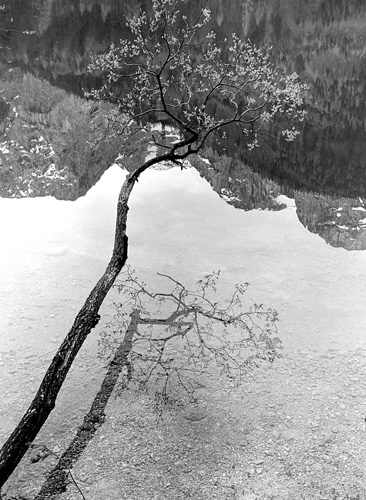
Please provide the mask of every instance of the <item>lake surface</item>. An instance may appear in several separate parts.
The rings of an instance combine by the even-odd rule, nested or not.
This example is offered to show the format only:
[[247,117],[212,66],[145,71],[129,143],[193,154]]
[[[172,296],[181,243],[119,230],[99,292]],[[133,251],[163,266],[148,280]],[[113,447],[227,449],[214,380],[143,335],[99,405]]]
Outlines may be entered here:
[[[319,236],[309,233],[298,220],[294,206],[278,212],[255,210],[247,212],[238,210],[223,201],[195,169],[174,169],[146,171],[131,198],[128,228],[130,244],[129,263],[145,281],[158,287],[157,271],[167,273],[189,286],[212,270],[222,270],[222,277],[218,295],[224,300],[232,286],[239,281],[250,282],[248,299],[276,308],[280,315],[279,333],[287,352],[302,350],[327,351],[331,349],[349,349],[366,348],[364,304],[366,293],[366,253],[329,247]],[[1,260],[0,391],[5,395],[0,402],[0,442],[5,439],[28,405],[54,352],[70,327],[74,317],[90,290],[104,270],[112,248],[116,199],[119,188],[126,174],[115,164],[103,176],[97,185],[85,196],[74,202],[56,200],[52,198],[16,199],[0,199],[2,245],[0,251]],[[67,438],[92,399],[103,373],[103,363],[96,357],[98,334],[113,313],[112,301],[116,296],[113,292],[103,307],[101,324],[93,332],[82,349],[62,391],[59,402],[43,432],[51,442],[59,443]]]
[[[279,310],[279,333],[287,353],[302,351],[307,353],[365,349],[366,251],[349,251],[327,245],[323,238],[305,229],[306,224],[316,232],[320,221],[329,225],[330,214],[341,217],[339,202],[330,200],[321,219],[315,217],[314,201],[296,196],[303,224],[299,220],[294,202],[283,197],[289,207],[280,211],[246,209],[259,206],[274,188],[269,179],[256,178],[256,185],[247,182],[248,174],[237,164],[207,173],[206,181],[194,168],[146,171],[131,196],[128,227],[130,264],[144,281],[159,287],[157,272],[167,273],[189,286],[213,270],[222,270],[218,296],[224,301],[237,281],[250,282],[247,298]],[[79,308],[106,267],[112,249],[117,195],[126,172],[107,162],[101,169],[84,172],[72,202],[48,197],[28,198],[29,192],[20,189],[7,195],[24,198],[0,198],[0,394],[0,447],[29,405],[54,353],[68,331]],[[221,38],[235,30],[259,43],[273,43],[277,62],[299,73],[312,89],[307,123],[299,141],[285,149],[271,136],[272,146],[239,159],[283,185],[287,194],[290,187],[325,194],[366,197],[365,154],[365,79],[363,73],[365,54],[363,38],[366,33],[365,6],[356,1],[323,3],[320,11],[309,9],[307,0],[225,1],[213,1],[214,22]],[[72,122],[72,111],[84,110],[75,96],[85,81],[85,69],[91,50],[105,50],[112,39],[118,38],[125,9],[131,13],[140,2],[99,2],[70,1],[43,1],[45,8],[34,14],[32,1],[6,3],[13,8],[4,14],[16,31],[1,34],[0,60],[3,80],[13,85],[7,102],[0,100],[0,119],[13,119],[23,106],[24,115],[17,117],[34,126],[32,141],[19,141],[24,148],[44,147],[43,162],[53,150],[63,167],[71,158],[61,154],[72,143],[79,121]],[[57,405],[39,437],[52,446],[64,447],[92,400],[104,373],[104,362],[98,358],[98,336],[113,315],[116,293],[112,290],[101,310],[102,320],[83,346],[62,390]],[[43,123],[57,108],[61,125],[54,134]],[[9,142],[0,144],[0,160],[5,163]],[[55,181],[60,197],[71,195]],[[35,37],[22,35],[23,29],[36,29]],[[24,83],[24,95],[17,100],[17,86]],[[353,208],[365,211],[363,199],[357,201]],[[225,147],[234,152],[236,137]],[[14,161],[24,179],[23,165]],[[103,162],[103,150],[94,163]],[[51,138],[48,145],[40,133]],[[50,87],[46,80],[62,88]],[[18,158],[15,149],[10,159]],[[30,164],[29,177],[35,168]]]
[[[262,148],[251,151],[244,149],[241,136],[232,131],[221,145],[231,155],[237,155],[254,169],[293,188],[351,197],[366,196],[365,156],[366,152],[366,82],[365,75],[366,3],[355,0],[324,1],[320,0],[209,0],[208,5],[212,12],[211,28],[216,32],[218,43],[224,43],[234,33],[259,45],[273,45],[273,62],[291,72],[296,71],[302,80],[311,87],[306,99],[308,114],[299,139],[292,144],[282,140],[279,128],[266,129]],[[111,43],[129,35],[125,27],[125,16],[130,17],[142,10],[151,10],[151,0],[87,0],[44,0],[40,3],[29,0],[6,2],[1,21],[10,31],[0,30],[0,63],[3,74],[15,69],[32,73],[80,96],[83,88],[98,84],[97,78],[87,74],[86,69],[92,54],[106,51]],[[207,3],[203,0],[189,0],[183,4],[188,16]],[[43,113],[49,105],[49,100],[42,99],[32,101],[32,109]],[[23,34],[27,31],[35,31],[33,35]]]

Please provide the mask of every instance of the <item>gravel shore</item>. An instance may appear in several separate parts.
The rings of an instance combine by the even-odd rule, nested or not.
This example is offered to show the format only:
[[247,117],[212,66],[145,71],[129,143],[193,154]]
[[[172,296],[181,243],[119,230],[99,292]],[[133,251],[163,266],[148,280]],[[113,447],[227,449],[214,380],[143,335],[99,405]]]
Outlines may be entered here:
[[[158,421],[150,398],[127,391],[116,397],[112,396],[107,409],[107,418],[73,470],[73,476],[87,500],[143,500],[224,499],[249,500],[361,500],[366,498],[365,396],[366,386],[366,350],[344,352],[329,350],[320,354],[306,349],[284,355],[282,359],[256,370],[240,388],[231,387],[227,381],[210,379],[198,392],[200,404],[174,408]],[[75,485],[69,484],[68,492],[59,497],[65,500],[80,500],[81,496]]]

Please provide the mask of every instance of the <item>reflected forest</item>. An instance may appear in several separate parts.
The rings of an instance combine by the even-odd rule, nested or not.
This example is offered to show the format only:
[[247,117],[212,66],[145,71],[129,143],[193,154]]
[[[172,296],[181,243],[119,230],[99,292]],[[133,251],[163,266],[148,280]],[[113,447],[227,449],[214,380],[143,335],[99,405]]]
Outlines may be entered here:
[[[273,46],[271,54],[274,64],[282,67],[288,72],[297,72],[302,82],[309,85],[306,101],[307,116],[297,141],[287,142],[276,125],[263,128],[261,147],[250,151],[244,145],[239,132],[235,130],[213,141],[208,148],[221,159],[215,162],[215,172],[205,172],[206,178],[219,193],[229,193],[229,202],[242,209],[272,208],[273,182],[297,201],[299,218],[308,229],[319,234],[331,245],[344,247],[350,250],[364,248],[365,238],[361,220],[351,208],[363,206],[358,199],[365,196],[366,178],[363,162],[366,140],[364,84],[364,5],[356,0],[348,2],[291,0],[241,1],[211,1],[212,23],[218,42],[223,44],[233,32],[259,46]],[[2,136],[1,196],[37,196],[50,194],[61,199],[74,199],[85,194],[116,157],[116,144],[94,141],[89,147],[84,140],[91,132],[84,113],[89,104],[83,100],[83,90],[98,85],[98,76],[87,74],[87,68],[92,54],[105,52],[111,44],[126,35],[125,18],[149,7],[149,2],[133,1],[120,2],[106,1],[26,1],[8,2],[1,14],[1,57],[3,88],[0,105]],[[339,207],[345,207],[341,218],[336,218]],[[243,184],[243,170],[249,167]],[[186,11],[193,8],[188,1]],[[57,172],[53,176],[53,163]]]
[[[366,3],[358,0],[6,0],[0,6],[0,202],[52,198],[69,210],[82,205],[112,172],[118,180],[112,249],[97,279],[83,283],[83,298],[68,334],[49,350],[32,392],[6,423],[0,455],[0,498],[5,500],[84,499],[166,499],[295,500],[361,500],[366,492],[363,476],[353,465],[352,481],[345,475],[347,460],[356,463],[362,452],[353,457],[342,439],[342,425],[352,427],[353,436],[362,431],[352,421],[348,400],[330,411],[325,432],[319,433],[323,386],[306,382],[319,370],[337,375],[337,357],[328,345],[323,367],[290,339],[290,330],[300,324],[303,338],[308,332],[294,311],[282,342],[277,309],[291,309],[291,288],[304,297],[302,312],[315,318],[320,295],[328,326],[315,322],[309,338],[318,339],[327,328],[338,332],[337,313],[352,328],[352,285],[347,275],[356,258],[362,280],[366,241]],[[202,248],[195,251],[204,264],[192,284],[177,276],[185,246],[195,248],[196,243],[185,239],[185,215],[175,208],[173,225],[180,253],[159,270],[153,283],[128,264],[136,265],[135,249],[144,254],[142,273],[150,268],[150,254],[154,257],[153,237],[140,250],[129,232],[143,194],[160,184],[148,172],[155,171],[167,176],[176,169],[178,175],[195,171],[186,198],[201,193],[215,227]],[[60,446],[46,443],[48,417],[58,408],[59,395],[84,348],[94,353],[98,386],[82,419]],[[112,441],[100,452],[93,450],[104,428],[119,430],[126,455],[119,460]],[[339,268],[349,300],[341,302],[333,290],[324,298],[332,266]],[[149,230],[166,250],[172,245],[163,223],[152,211]],[[286,400],[287,386],[305,398],[307,423]],[[309,263],[316,248],[322,266],[321,287],[312,276]],[[224,255],[222,274],[209,259],[211,245]],[[263,286],[266,305],[252,298],[250,281]],[[210,427],[215,396],[223,423]],[[141,449],[135,450],[137,428],[149,434]],[[342,357],[340,363],[351,377],[358,364]],[[323,387],[327,395],[338,394],[336,377]],[[18,351],[0,346],[7,364]],[[232,229],[219,226],[229,212],[234,222]],[[272,261],[261,232],[277,250]],[[118,418],[107,408],[125,404]],[[92,348],[87,343],[95,328],[99,336]],[[91,454],[82,474],[78,468],[87,452]],[[97,466],[98,483],[93,491],[93,466]],[[270,389],[271,405],[263,394],[263,384]],[[121,470],[121,483],[107,472]],[[242,386],[251,409],[243,408]],[[353,305],[362,319],[361,300]],[[250,423],[244,425],[238,416],[242,411]],[[248,228],[236,229],[242,219],[248,222]],[[286,341],[297,355],[286,354]],[[238,254],[250,270],[247,277]],[[202,222],[199,232],[204,234],[208,223]],[[37,464],[34,474],[25,463]],[[193,257],[188,279],[196,268]],[[318,406],[316,415],[311,409],[313,399]],[[339,482],[329,484],[340,470]],[[279,276],[287,271],[284,286]],[[347,334],[337,333],[347,344]],[[220,201],[220,213],[212,207]],[[217,435],[221,448],[214,449]],[[263,395],[258,408],[255,397]],[[164,194],[159,201],[163,214]],[[258,432],[255,417],[262,423]],[[283,233],[276,235],[276,223]],[[295,238],[288,237],[293,226]]]

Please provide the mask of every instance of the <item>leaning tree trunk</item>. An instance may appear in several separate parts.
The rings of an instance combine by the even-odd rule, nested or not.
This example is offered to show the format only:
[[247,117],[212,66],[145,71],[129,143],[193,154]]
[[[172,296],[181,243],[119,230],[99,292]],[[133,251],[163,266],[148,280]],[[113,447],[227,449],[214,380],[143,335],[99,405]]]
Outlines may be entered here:
[[131,351],[134,337],[138,332],[138,327],[140,315],[139,310],[135,309],[130,313],[130,323],[121,342],[108,366],[107,372],[97,394],[94,399],[89,411],[84,417],[83,424],[79,427],[77,432],[72,441],[60,458],[57,464],[48,475],[46,481],[34,499],[35,500],[43,500],[47,498],[53,498],[66,491],[70,471],[79,458],[94,435],[98,427],[96,423],[104,423],[105,415],[104,411],[121,372],[123,367],[127,367],[128,373],[127,381],[130,379],[130,372],[131,368],[129,362],[128,357]]
[[132,173],[127,176],[121,189],[118,200],[114,248],[111,259],[103,275],[93,289],[76,317],[71,329],[54,357],[30,406],[17,426],[0,451],[0,490],[11,475],[35,438],[55,406],[56,399],[71,366],[79,350],[90,332],[97,324],[100,318],[98,312],[105,298],[123,267],[127,259],[128,240],[126,230],[129,197],[136,181],[143,172],[153,165],[166,161],[177,163],[200,150],[203,143],[195,149],[189,148],[182,153],[177,153],[178,149],[192,144],[198,137],[193,131],[188,130],[191,135],[190,138],[174,143],[169,151],[147,160]]
[[118,200],[115,239],[112,257],[104,273],[91,292],[77,316],[69,332],[53,359],[31,404],[19,423],[0,451],[0,489],[11,475],[35,438],[55,406],[56,399],[71,366],[79,350],[90,332],[97,324],[100,318],[98,312],[105,298],[123,267],[127,259],[128,239],[126,235],[126,228],[129,197],[136,180],[141,172],[150,166],[153,162],[147,162],[132,174],[128,175],[121,189]]

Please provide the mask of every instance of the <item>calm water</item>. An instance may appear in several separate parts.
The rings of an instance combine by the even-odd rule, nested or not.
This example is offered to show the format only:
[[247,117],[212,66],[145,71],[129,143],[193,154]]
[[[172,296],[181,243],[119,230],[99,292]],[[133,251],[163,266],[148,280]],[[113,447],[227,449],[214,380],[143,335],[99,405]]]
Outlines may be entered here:
[[[366,3],[359,0],[257,0],[209,0],[208,5],[212,12],[212,27],[216,32],[220,44],[234,32],[245,39],[249,38],[258,45],[267,44],[273,46],[274,62],[291,72],[295,70],[311,89],[306,99],[308,114],[300,140],[290,144],[283,141],[278,127],[266,131],[265,146],[250,153],[243,148],[242,139],[233,130],[221,145],[231,155],[237,154],[255,169],[292,187],[345,196],[366,196],[365,156],[366,152],[366,80],[365,75]],[[86,68],[92,53],[106,51],[110,43],[128,35],[125,26],[125,17],[138,13],[140,8],[150,10],[152,0],[66,0],[42,0],[42,6],[32,0],[5,2],[6,8],[2,13],[1,24],[14,31],[0,31],[0,63],[4,64],[3,73],[7,73],[9,65],[35,74],[80,95],[83,87],[97,84],[95,77],[86,77]],[[206,5],[205,1],[189,0],[184,7],[188,16],[202,5]],[[23,30],[35,30],[32,36],[23,34]]]
[[[247,297],[277,309],[280,315],[279,333],[287,351],[366,348],[364,301],[366,294],[366,252],[351,252],[329,246],[318,236],[307,231],[298,219],[294,206],[278,212],[261,210],[241,211],[226,203],[194,169],[145,172],[133,193],[129,213],[129,263],[145,281],[158,286],[157,272],[168,273],[189,286],[205,274],[220,269],[222,273],[220,296],[224,301],[235,282],[251,282]],[[112,249],[116,200],[125,172],[113,165],[86,195],[73,202],[50,198],[0,199],[1,262],[0,273],[0,430],[0,446],[16,424],[31,400],[51,359],[92,287],[103,272]],[[348,9],[343,9],[331,2],[318,13],[309,8],[307,0],[229,1],[213,1],[214,23],[222,38],[235,29],[258,43],[274,43],[277,61],[300,73],[312,87],[313,101],[309,101],[309,118],[300,141],[288,149],[282,147],[275,136],[271,137],[270,146],[245,159],[252,167],[293,187],[354,196],[365,196],[365,80],[363,73],[365,52],[363,38],[366,26],[356,1],[347,2]],[[36,37],[28,37],[12,31],[11,39],[3,37],[0,59],[6,70],[16,67],[20,81],[24,72],[30,71],[76,93],[80,92],[90,51],[106,49],[110,40],[119,36],[124,9],[135,9],[139,2],[103,2],[103,8],[91,1],[87,10],[83,1],[42,2],[49,7],[35,13],[30,2],[7,2],[15,11],[6,13],[16,29],[37,29]],[[115,294],[111,293],[102,309],[102,320],[83,347],[60,395],[59,403],[42,432],[50,445],[65,443],[92,399],[103,375],[103,364],[97,357],[97,338],[113,313]],[[7,109],[4,104],[0,111],[6,117]]]
[[[225,203],[193,168],[183,171],[175,168],[167,171],[153,171],[145,173],[132,196],[128,230],[130,241],[129,262],[143,279],[158,286],[157,272],[168,273],[189,285],[212,270],[222,270],[222,286],[219,293],[222,299],[237,281],[250,281],[248,297],[277,309],[280,314],[280,335],[287,351],[309,349],[320,351],[366,347],[364,305],[366,290],[366,253],[332,248],[319,237],[308,232],[297,219],[295,209],[290,207],[279,212],[253,210],[249,212],[239,211]],[[87,294],[103,271],[112,248],[115,205],[119,187],[125,174],[118,166],[112,166],[86,196],[72,203],[52,199],[0,199],[2,245],[0,250],[1,262],[1,289],[0,392],[5,395],[0,402],[0,439],[4,440],[25,409],[40,381],[44,371]],[[113,292],[102,310],[103,320],[87,341],[80,354],[61,395],[60,402],[44,431],[56,443],[65,438],[92,397],[102,374],[102,364],[96,357],[98,333],[113,312]]]

